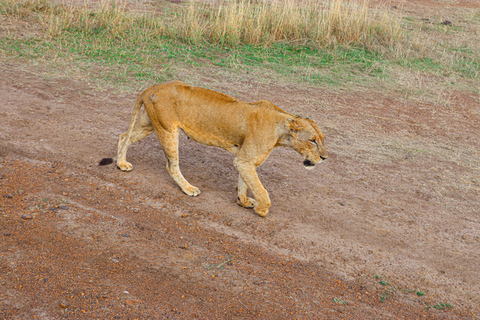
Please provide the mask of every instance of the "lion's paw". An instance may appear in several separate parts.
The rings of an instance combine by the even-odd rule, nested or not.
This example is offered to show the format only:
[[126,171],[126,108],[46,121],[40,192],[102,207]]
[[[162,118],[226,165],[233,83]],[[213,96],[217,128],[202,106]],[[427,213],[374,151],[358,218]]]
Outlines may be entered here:
[[199,195],[200,195],[201,192],[199,188],[192,186],[191,187],[187,189],[183,189],[183,192],[189,196],[195,197]]
[[262,217],[266,217],[269,211],[267,207],[267,209],[259,209],[255,208],[255,212]]
[[256,201],[254,199],[247,197],[246,197],[245,201],[242,202],[239,197],[238,199],[237,197],[237,204],[245,208],[250,209],[254,208]]
[[133,169],[133,165],[127,162],[122,162],[124,163],[117,163],[117,167],[122,171],[126,171],[126,172],[134,170]]

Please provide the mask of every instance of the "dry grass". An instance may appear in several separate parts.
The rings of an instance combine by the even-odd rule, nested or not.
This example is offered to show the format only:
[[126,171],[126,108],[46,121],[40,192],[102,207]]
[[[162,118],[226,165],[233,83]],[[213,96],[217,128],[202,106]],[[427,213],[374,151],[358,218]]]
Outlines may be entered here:
[[331,0],[324,3],[312,0],[305,0],[300,6],[296,0],[254,1],[245,0],[223,1],[216,5],[209,5],[203,2],[190,1],[187,5],[178,6],[178,11],[170,16],[153,17],[130,14],[125,9],[125,2],[118,0],[102,0],[94,12],[85,5],[80,8],[69,6],[54,6],[47,0],[4,0],[2,11],[22,18],[33,13],[42,13],[35,15],[43,26],[46,37],[55,37],[66,31],[74,30],[86,33],[102,31],[107,37],[122,38],[134,28],[141,31],[141,37],[149,39],[160,37],[175,38],[192,44],[209,43],[233,46],[245,44],[267,46],[275,42],[304,43],[322,46],[330,46],[340,44],[366,47],[372,45],[390,46],[403,37],[398,19],[384,11],[369,11],[366,1],[361,5],[352,4],[342,0]]
[[193,42],[204,41],[225,44],[232,46],[241,44],[256,45],[267,45],[277,42],[286,42],[297,43],[308,42],[325,46],[340,44],[367,46],[373,43],[388,46],[402,37],[400,23],[393,15],[383,12],[369,10],[366,1],[361,5],[355,5],[342,0],[335,0],[324,2],[308,0],[300,4],[296,0],[257,1],[239,0],[237,1],[223,2],[216,8],[200,3],[191,1],[188,7],[181,13],[181,23],[176,26],[177,35],[182,39]]

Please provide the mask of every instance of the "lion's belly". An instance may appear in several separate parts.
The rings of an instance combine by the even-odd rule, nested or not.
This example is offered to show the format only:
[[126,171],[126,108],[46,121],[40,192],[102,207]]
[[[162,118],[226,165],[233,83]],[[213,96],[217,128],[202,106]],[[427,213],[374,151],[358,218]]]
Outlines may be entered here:
[[177,119],[179,127],[191,138],[198,142],[206,145],[220,147],[235,154],[245,137],[246,125],[246,111],[244,108],[231,106],[227,108],[215,107],[215,105],[201,105],[192,106],[185,108],[177,107]]
[[185,133],[189,137],[195,141],[205,145],[219,147],[224,149],[235,154],[239,147],[239,142],[226,136],[221,135],[217,132],[210,130],[198,130],[198,128],[190,128],[181,126],[181,128]]

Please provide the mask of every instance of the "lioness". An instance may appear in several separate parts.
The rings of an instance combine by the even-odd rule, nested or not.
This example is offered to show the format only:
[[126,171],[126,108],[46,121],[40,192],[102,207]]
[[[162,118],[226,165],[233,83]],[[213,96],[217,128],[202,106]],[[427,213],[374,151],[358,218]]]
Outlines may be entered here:
[[[315,165],[328,157],[324,142],[324,136],[313,121],[295,116],[286,112],[265,100],[247,103],[214,91],[188,85],[181,82],[177,81],[153,86],[142,93],[135,104],[128,131],[120,136],[116,158],[103,158],[99,165],[106,165],[116,160],[117,167],[123,171],[129,171],[133,169],[132,165],[126,161],[126,151],[131,144],[140,140],[155,131],[163,148],[167,161],[167,170],[183,192],[190,196],[198,196],[201,190],[191,185],[183,176],[179,168],[178,146],[179,128],[189,137],[202,144],[220,147],[236,155],[234,165],[239,173],[238,186],[238,204],[246,208],[253,208],[260,216],[265,217],[271,204],[268,193],[262,185],[257,175],[256,168],[264,162],[274,147],[281,146],[291,147],[303,156],[303,165],[308,169],[312,169]],[[246,196],[248,187],[252,192],[255,200]],[[143,104],[145,109],[136,122],[136,118]]]

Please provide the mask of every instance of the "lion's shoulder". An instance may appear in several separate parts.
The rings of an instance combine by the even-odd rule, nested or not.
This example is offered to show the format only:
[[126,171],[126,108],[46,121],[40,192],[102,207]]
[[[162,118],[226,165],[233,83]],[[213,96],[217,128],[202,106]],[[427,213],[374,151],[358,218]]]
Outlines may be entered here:
[[207,101],[213,100],[217,103],[228,103],[237,102],[237,99],[225,94],[212,90],[204,88],[189,85],[181,83],[177,84],[177,89],[183,92],[181,93],[188,94],[192,94],[198,98]]
[[265,100],[260,100],[258,101],[257,101],[249,103],[250,105],[255,107],[278,112],[283,113],[289,115],[289,113],[278,107],[274,104],[269,101]]

